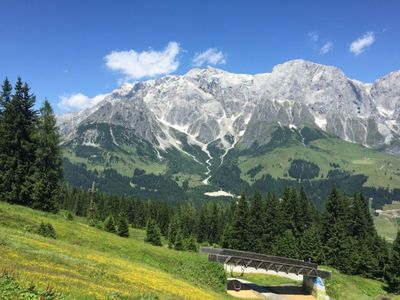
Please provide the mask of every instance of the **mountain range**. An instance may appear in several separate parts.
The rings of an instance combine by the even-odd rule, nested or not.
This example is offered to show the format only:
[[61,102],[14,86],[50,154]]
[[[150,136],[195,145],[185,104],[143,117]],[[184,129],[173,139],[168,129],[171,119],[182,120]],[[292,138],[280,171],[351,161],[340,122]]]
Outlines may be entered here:
[[357,188],[385,190],[383,198],[398,197],[396,189],[400,185],[400,71],[393,72],[370,84],[347,78],[340,69],[303,60],[292,60],[274,67],[271,73],[253,75],[232,73],[209,67],[202,69],[196,68],[181,76],[170,75],[157,79],[123,85],[105,96],[103,100],[91,108],[58,116],[58,123],[63,139],[66,177],[71,184],[79,186],[90,185],[89,180],[97,180],[104,191],[126,194],[132,193],[145,197],[170,197],[176,200],[198,196],[237,195],[242,190],[267,190],[278,189],[285,184],[299,184],[320,189],[315,195],[315,201],[323,197],[325,186],[331,184],[349,186],[348,193]]

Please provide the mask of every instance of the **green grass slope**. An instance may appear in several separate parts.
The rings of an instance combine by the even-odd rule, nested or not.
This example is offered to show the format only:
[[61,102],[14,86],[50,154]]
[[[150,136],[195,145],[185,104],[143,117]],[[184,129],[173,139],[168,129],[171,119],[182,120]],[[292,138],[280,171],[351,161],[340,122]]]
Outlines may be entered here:
[[380,151],[367,148],[360,145],[347,142],[334,137],[325,137],[313,140],[306,144],[295,142],[280,145],[263,153],[259,153],[248,155],[239,156],[239,167],[241,171],[241,178],[250,183],[253,178],[250,176],[249,171],[256,166],[261,165],[260,171],[254,177],[254,181],[260,178],[264,175],[269,174],[275,178],[288,178],[288,172],[292,160],[296,159],[300,159],[312,162],[318,165],[320,169],[318,179],[322,177],[326,177],[329,171],[333,169],[332,163],[339,165],[341,169],[352,175],[361,174],[366,175],[368,178],[364,186],[391,188],[398,188],[400,185],[400,160],[397,156],[393,156]]
[[387,204],[383,206],[382,210],[379,214],[374,216],[374,223],[377,230],[380,235],[385,238],[390,242],[393,242],[396,237],[397,233],[400,229],[400,201],[394,201],[390,204]]
[[[332,272],[331,278],[325,280],[325,284],[328,295],[330,296],[332,300],[371,300],[380,299],[383,297],[387,297],[393,300],[400,300],[400,296],[387,293],[384,288],[385,287],[384,283],[379,281],[365,278],[359,276],[345,275],[331,268],[328,269]],[[241,277],[237,274],[233,274],[239,277],[262,286],[278,286],[282,285],[301,286],[302,282],[274,275],[254,274],[245,274]]]
[[[209,263],[206,256],[196,253],[180,252],[163,247],[155,247],[143,242],[144,234],[142,230],[131,229],[131,236],[128,240],[86,225],[84,219],[66,220],[62,213],[54,215],[0,202],[0,271],[11,273],[16,282],[12,282],[3,276],[0,282],[0,292],[6,293],[5,290],[15,285],[22,287],[35,286],[37,290],[45,291],[48,286],[62,294],[65,299],[221,299],[228,298],[224,291],[225,276],[220,266]],[[41,221],[52,223],[57,235],[57,240],[45,238],[34,233]]]
[[348,275],[342,274],[335,270],[329,269],[332,273],[331,278],[326,280],[325,284],[328,295],[330,296],[332,300],[364,300],[381,299],[384,297],[388,297],[385,299],[400,300],[400,295],[396,295],[388,294],[385,290],[385,284],[379,281],[365,278],[358,276]]

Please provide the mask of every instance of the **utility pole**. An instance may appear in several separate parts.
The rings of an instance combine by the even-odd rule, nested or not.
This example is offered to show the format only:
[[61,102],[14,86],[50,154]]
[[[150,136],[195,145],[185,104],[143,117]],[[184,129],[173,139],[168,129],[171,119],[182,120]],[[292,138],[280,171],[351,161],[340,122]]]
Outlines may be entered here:
[[95,182],[93,181],[91,189],[89,187],[90,198],[90,202],[88,210],[88,215],[89,223],[90,225],[94,225],[95,209],[95,197],[96,193]]

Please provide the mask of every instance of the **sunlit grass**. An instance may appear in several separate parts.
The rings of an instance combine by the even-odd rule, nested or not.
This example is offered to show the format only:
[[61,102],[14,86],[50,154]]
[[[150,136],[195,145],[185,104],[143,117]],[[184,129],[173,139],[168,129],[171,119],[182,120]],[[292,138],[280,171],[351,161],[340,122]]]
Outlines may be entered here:
[[368,177],[367,182],[363,185],[368,186],[390,188],[398,188],[400,185],[400,161],[397,157],[375,150],[364,147],[360,145],[347,142],[334,138],[326,138],[313,141],[306,148],[302,145],[292,145],[278,148],[259,156],[242,156],[239,160],[239,165],[242,179],[251,182],[251,177],[245,173],[259,164],[264,168],[254,178],[258,179],[265,174],[269,174],[275,178],[284,178],[288,171],[292,159],[301,159],[314,162],[320,167],[320,175],[323,174],[325,178],[331,168],[330,163],[334,163],[339,164],[341,169],[347,171],[351,174],[363,174]]
[[[132,236],[128,240],[89,226],[76,220],[72,221],[67,221],[62,214],[52,215],[17,206],[13,206],[0,202],[0,269],[5,268],[14,272],[18,281],[26,285],[32,283],[42,289],[46,288],[49,284],[56,290],[62,293],[71,299],[106,299],[115,294],[127,297],[146,295],[157,296],[161,299],[222,299],[226,297],[223,288],[208,271],[209,264],[206,256],[195,253],[179,252],[162,247],[154,247],[143,242],[144,234],[142,230],[131,230]],[[51,222],[55,229],[57,236],[56,240],[44,238],[32,232],[32,228],[39,225],[41,221]]]

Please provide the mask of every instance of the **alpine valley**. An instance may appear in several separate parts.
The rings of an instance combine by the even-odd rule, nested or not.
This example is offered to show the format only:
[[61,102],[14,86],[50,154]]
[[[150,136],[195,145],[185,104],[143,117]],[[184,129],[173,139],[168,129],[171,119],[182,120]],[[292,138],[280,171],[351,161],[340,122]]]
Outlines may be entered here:
[[215,68],[193,69],[183,76],[168,75],[159,79],[123,85],[106,96],[96,106],[77,112],[58,116],[58,124],[63,137],[65,178],[70,185],[88,188],[95,180],[101,191],[175,202],[191,199],[199,201],[212,197],[235,197],[241,192],[274,191],[280,194],[286,185],[303,186],[319,208],[332,185],[336,185],[349,194],[360,190],[373,199],[373,206],[378,207],[400,197],[400,180],[400,71],[393,72],[371,84],[347,78],[340,69],[301,60],[293,60],[274,67],[271,73],[251,75],[230,73]]

